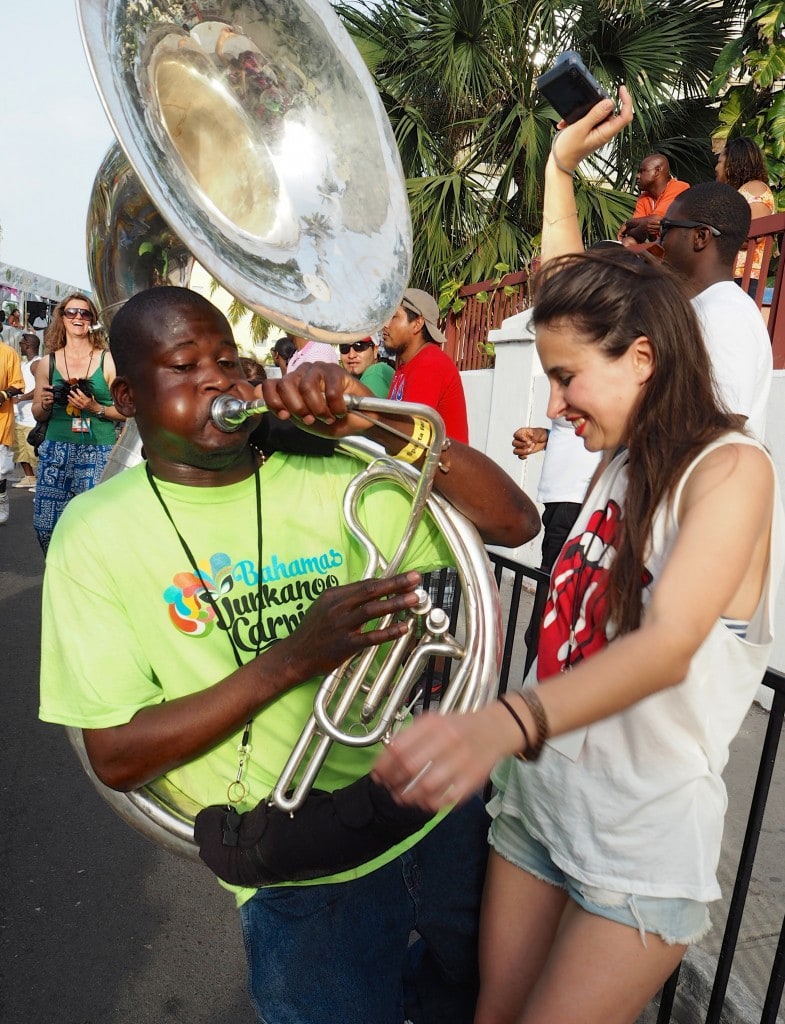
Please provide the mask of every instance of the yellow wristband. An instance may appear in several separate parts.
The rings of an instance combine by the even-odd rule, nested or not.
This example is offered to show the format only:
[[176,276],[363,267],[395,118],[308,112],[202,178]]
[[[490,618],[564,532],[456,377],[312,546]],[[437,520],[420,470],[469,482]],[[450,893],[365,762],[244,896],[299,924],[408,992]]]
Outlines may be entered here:
[[427,450],[431,443],[433,435],[433,430],[430,422],[416,415],[413,419],[413,429],[411,438],[408,444],[393,457],[413,465],[417,462]]

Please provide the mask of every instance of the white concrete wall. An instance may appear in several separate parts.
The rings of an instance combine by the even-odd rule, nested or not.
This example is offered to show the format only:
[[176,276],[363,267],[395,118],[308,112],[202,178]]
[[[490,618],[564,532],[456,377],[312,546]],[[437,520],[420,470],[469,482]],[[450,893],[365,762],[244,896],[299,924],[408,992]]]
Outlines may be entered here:
[[[495,370],[467,371],[462,374],[469,412],[469,432],[472,445],[484,451],[509,473],[532,499],[536,500],[542,455],[534,456],[522,462],[512,454],[512,433],[521,425],[545,426],[548,388],[528,327],[529,312],[524,312],[506,320],[500,329],[490,332],[489,337],[497,349]],[[785,371],[774,371],[768,411],[766,441],[777,469],[781,488],[785,493]],[[785,583],[781,580],[777,596],[775,625],[777,630],[770,666],[785,673]],[[531,566],[539,566],[540,540],[536,539],[515,550],[500,549],[513,558]],[[759,701],[770,706],[772,691],[760,689]]]

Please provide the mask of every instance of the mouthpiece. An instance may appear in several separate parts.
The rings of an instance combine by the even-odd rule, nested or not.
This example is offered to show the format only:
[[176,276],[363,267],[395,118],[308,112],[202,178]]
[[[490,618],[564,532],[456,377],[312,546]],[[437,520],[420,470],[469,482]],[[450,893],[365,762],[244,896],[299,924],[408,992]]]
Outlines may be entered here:
[[246,401],[227,395],[221,395],[214,400],[211,409],[211,418],[214,424],[221,430],[225,432],[234,432],[250,417],[260,415],[268,410],[263,399],[257,399]]

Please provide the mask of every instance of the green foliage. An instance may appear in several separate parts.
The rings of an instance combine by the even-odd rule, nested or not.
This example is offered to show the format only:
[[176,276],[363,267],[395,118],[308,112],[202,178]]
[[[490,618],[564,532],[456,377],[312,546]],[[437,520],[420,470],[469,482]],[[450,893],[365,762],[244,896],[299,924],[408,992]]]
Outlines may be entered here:
[[599,80],[614,94],[622,81],[629,87],[637,113],[635,123],[604,152],[582,165],[578,188],[579,213],[586,241],[613,236],[632,208],[635,174],[641,158],[656,148],[674,157],[680,176],[692,182],[713,176],[709,139],[717,126],[716,111],[707,96],[719,60],[734,61],[727,49],[737,31],[739,3],[716,4],[716,0],[579,0],[571,3],[521,0],[346,0],[334,4],[369,67],[393,127],[409,192],[414,238],[412,284],[440,294],[447,309],[458,299],[452,285],[493,279],[499,262],[517,269],[528,265],[537,254],[541,222],[542,180],[557,116],[536,89],[536,77],[566,48],[578,50]]
[[743,8],[744,22],[739,36],[725,47],[715,65],[711,86],[712,95],[721,98],[717,127],[713,134],[715,149],[720,149],[727,140],[741,136],[752,138],[764,151],[771,184],[778,195],[780,208],[785,198],[781,195],[785,177],[785,50],[785,3],[777,0],[761,0],[756,3],[729,5]]
[[454,278],[443,282],[440,286],[438,294],[438,303],[440,315],[444,316],[450,311],[457,316],[465,306],[465,300],[460,297],[459,293],[465,282]]
[[[236,297],[233,296],[226,313],[226,317],[231,326],[236,327],[247,313],[252,313],[248,328],[251,341],[256,344],[264,341],[276,326],[257,313],[253,312]],[[212,297],[220,286],[219,282],[211,278],[209,285],[210,296]]]

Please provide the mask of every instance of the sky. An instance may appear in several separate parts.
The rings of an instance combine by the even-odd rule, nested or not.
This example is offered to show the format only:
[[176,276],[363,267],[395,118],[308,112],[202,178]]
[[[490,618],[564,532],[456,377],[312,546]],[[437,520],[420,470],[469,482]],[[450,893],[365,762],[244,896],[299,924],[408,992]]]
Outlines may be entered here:
[[0,230],[0,261],[82,288],[90,287],[86,261],[85,224],[93,181],[99,166],[114,137],[93,83],[79,33],[74,0],[25,0],[14,5],[13,26],[5,35],[0,68]]

